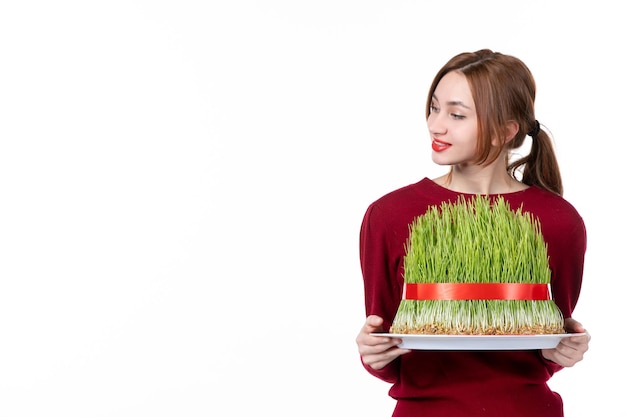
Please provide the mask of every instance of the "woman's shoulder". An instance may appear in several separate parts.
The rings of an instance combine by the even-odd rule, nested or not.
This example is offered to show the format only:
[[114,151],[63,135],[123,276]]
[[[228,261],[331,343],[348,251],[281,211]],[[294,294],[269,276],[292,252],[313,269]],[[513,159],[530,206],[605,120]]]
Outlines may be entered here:
[[371,203],[367,210],[366,217],[372,220],[387,224],[396,223],[400,224],[403,228],[417,216],[421,215],[431,206],[438,205],[444,200],[449,200],[454,197],[448,190],[438,185],[428,178],[423,178],[417,182],[395,189],[383,195]]
[[532,202],[536,204],[547,204],[554,208],[558,208],[575,212],[577,212],[577,210],[572,203],[569,202],[566,198],[562,196],[536,186],[530,186],[524,196],[524,200],[528,202]]
[[374,201],[372,205],[382,206],[387,205],[394,205],[405,202],[413,202],[417,200],[429,199],[440,194],[444,189],[429,178],[425,177],[414,183],[409,184],[393,190],[383,195]]
[[520,195],[521,199],[519,203],[523,210],[531,212],[535,215],[543,220],[563,226],[568,224],[572,226],[584,224],[582,217],[574,205],[562,196],[535,186],[531,186]]

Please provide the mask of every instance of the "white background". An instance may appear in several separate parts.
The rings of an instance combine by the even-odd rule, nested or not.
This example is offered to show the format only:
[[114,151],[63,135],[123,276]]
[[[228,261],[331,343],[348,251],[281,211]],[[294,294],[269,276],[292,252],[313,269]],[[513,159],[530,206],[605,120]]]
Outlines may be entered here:
[[624,219],[621,205],[624,141],[623,19],[616,2],[476,1],[373,1],[369,0],[265,1],[14,1],[0,5],[0,417],[41,416],[245,416],[390,415],[394,403],[386,396],[389,385],[370,376],[361,368],[354,339],[364,319],[358,252],[358,228],[367,205],[387,191],[445,171],[432,163],[424,117],[425,95],[436,70],[458,52],[489,48],[521,57],[534,72],[538,85],[537,118],[554,133],[567,197],[586,219],[589,241],[584,288],[575,316],[592,332],[592,346],[583,362],[554,376],[550,385],[564,397],[567,417],[626,416],[620,383],[623,374],[621,322],[624,290]]

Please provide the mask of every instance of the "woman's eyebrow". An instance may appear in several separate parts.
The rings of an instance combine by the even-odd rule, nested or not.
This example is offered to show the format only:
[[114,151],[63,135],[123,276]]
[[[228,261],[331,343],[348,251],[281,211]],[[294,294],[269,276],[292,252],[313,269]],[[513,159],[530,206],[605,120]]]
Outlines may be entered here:
[[[468,110],[471,109],[469,106],[465,105],[462,101],[458,100],[453,100],[445,103],[446,105],[453,106],[459,106],[468,109]],[[432,98],[438,101],[440,101],[439,100],[434,93],[433,95]]]

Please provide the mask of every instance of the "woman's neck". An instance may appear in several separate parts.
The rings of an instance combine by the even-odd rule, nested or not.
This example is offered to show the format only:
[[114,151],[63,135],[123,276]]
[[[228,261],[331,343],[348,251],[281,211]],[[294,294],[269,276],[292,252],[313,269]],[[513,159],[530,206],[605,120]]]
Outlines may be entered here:
[[474,166],[466,168],[461,168],[454,166],[449,173],[433,180],[437,184],[458,193],[489,195],[498,194],[503,194],[520,191],[528,188],[528,186],[510,176],[506,170],[500,169],[496,170],[493,166],[482,167]]

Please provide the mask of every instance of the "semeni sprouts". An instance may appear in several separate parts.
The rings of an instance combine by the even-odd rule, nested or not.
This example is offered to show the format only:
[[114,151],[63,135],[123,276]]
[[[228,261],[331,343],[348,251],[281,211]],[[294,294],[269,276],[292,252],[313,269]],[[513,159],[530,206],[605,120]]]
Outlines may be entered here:
[[[461,197],[455,202],[444,203],[437,207],[432,207],[423,215],[416,218],[409,226],[410,233],[405,247],[404,270],[405,284],[435,283],[494,283],[517,284],[549,284],[551,275],[547,248],[540,230],[540,223],[521,208],[514,211],[502,197],[492,198],[477,195],[472,198]],[[470,299],[402,299],[391,329],[392,333],[433,334],[544,334],[563,333],[563,316],[552,299],[482,299],[478,296]]]

